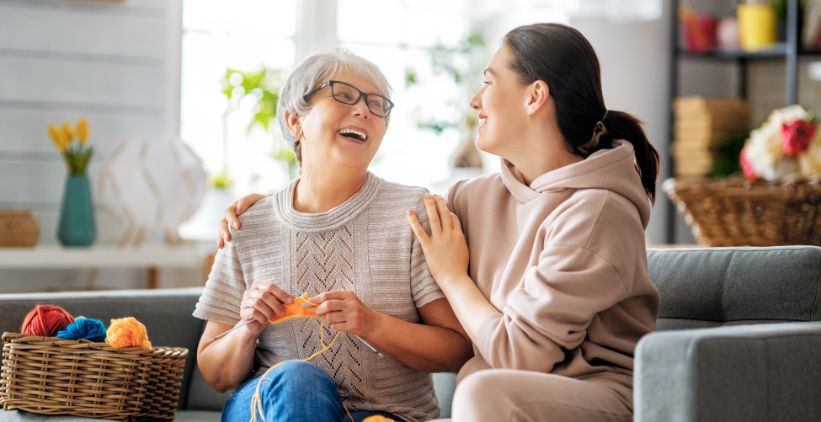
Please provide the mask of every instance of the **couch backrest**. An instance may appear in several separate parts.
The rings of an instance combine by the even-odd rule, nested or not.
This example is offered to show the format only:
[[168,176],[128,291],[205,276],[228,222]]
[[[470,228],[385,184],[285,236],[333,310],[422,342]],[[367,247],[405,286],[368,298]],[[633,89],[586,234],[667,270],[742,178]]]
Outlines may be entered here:
[[84,316],[100,319],[108,326],[110,319],[131,316],[135,317],[145,325],[150,339],[154,345],[185,347],[189,349],[189,356],[186,362],[185,376],[181,391],[180,408],[187,408],[188,391],[198,343],[204,324],[191,315],[202,288],[185,288],[181,289],[97,291],[79,292],[8,294],[0,295],[0,332],[19,332],[21,324],[26,314],[38,304],[48,304],[59,305],[75,316]]
[[648,264],[650,277],[660,292],[661,303],[657,324],[659,330],[710,327],[724,325],[792,321],[819,321],[821,314],[821,248],[813,246],[791,246],[787,247],[760,247],[648,250]]

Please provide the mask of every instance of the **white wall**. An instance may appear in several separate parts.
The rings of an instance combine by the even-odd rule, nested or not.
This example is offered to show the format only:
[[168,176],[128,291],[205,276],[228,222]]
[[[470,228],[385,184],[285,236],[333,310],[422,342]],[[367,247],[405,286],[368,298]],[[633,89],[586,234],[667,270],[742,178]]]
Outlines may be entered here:
[[[78,117],[88,117],[90,124],[90,143],[94,145],[96,153],[90,168],[92,187],[96,193],[99,166],[121,141],[128,137],[152,137],[159,140],[179,136],[179,89],[182,0],[134,0],[112,1],[72,0],[0,0],[0,147],[0,208],[27,208],[32,210],[40,225],[40,245],[56,244],[56,228],[61,198],[67,172],[65,166],[47,134],[48,123],[76,122]],[[98,280],[116,279],[125,287],[140,287],[144,277],[140,272],[115,273],[6,271],[0,273],[0,291],[34,290],[85,285],[92,275]],[[114,222],[98,211],[98,239],[104,240]]]
[[[179,131],[179,90],[181,11],[181,0],[136,0],[116,2],[55,0],[0,0],[0,99],[0,208],[32,208],[41,226],[41,244],[56,243],[56,224],[66,171],[60,156],[54,149],[46,130],[48,123],[75,122],[78,117],[85,116],[90,120],[91,139],[96,151],[91,167],[92,185],[96,187],[96,174],[102,162],[125,137],[177,135]],[[98,219],[105,237],[105,217]]]

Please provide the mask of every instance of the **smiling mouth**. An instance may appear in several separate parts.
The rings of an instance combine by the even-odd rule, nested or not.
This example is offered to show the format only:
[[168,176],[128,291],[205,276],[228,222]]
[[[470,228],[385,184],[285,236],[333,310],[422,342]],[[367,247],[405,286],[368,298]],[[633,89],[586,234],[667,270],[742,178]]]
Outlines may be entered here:
[[343,128],[338,131],[339,134],[345,137],[362,142],[365,142],[367,139],[367,134],[361,131],[356,130],[347,128]]

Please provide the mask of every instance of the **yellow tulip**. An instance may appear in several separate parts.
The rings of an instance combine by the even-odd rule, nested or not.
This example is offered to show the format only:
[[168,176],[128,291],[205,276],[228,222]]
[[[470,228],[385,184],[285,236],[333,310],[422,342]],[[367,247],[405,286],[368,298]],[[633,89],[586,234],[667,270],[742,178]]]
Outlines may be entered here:
[[59,142],[61,138],[61,135],[57,127],[53,124],[49,124],[48,129],[49,134],[51,137],[55,142]]
[[67,122],[62,125],[62,130],[64,137],[68,142],[69,143],[73,140],[74,136],[74,131],[70,123]]
[[85,145],[88,140],[89,135],[88,120],[85,118],[80,118],[77,123],[76,128],[78,138],[81,145]]
[[62,152],[66,150],[68,146],[68,142],[64,138],[63,134],[54,124],[50,124],[48,128],[49,135],[50,135],[54,143],[58,150]]

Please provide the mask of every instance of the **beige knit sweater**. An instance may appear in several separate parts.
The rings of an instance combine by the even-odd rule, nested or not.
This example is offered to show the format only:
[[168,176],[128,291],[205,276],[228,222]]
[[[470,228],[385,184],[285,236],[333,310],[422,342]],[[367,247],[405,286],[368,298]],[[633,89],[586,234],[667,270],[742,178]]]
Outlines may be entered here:
[[[406,220],[406,210],[413,209],[426,218],[422,201],[425,190],[386,182],[368,172],[366,182],[359,192],[342,204],[324,213],[308,214],[297,212],[293,207],[294,182],[290,187],[258,202],[240,217],[242,230],[232,231],[233,240],[218,254],[205,288],[194,312],[194,317],[233,325],[239,321],[239,309],[243,293],[252,283],[259,281],[272,282],[294,296],[307,292],[309,296],[332,290],[353,290],[364,303],[375,310],[412,322],[421,321],[417,309],[443,296],[428,271],[421,249]],[[438,408],[432,387],[431,376],[412,369],[385,354],[382,359],[354,337],[342,333],[332,348],[312,361],[334,379],[345,403],[352,410],[370,409],[391,412],[409,421],[425,420],[438,416]],[[319,319],[293,319],[267,327],[258,344],[256,358],[262,370],[285,359],[304,359],[319,349]],[[325,327],[325,338],[328,342],[336,332]]]

